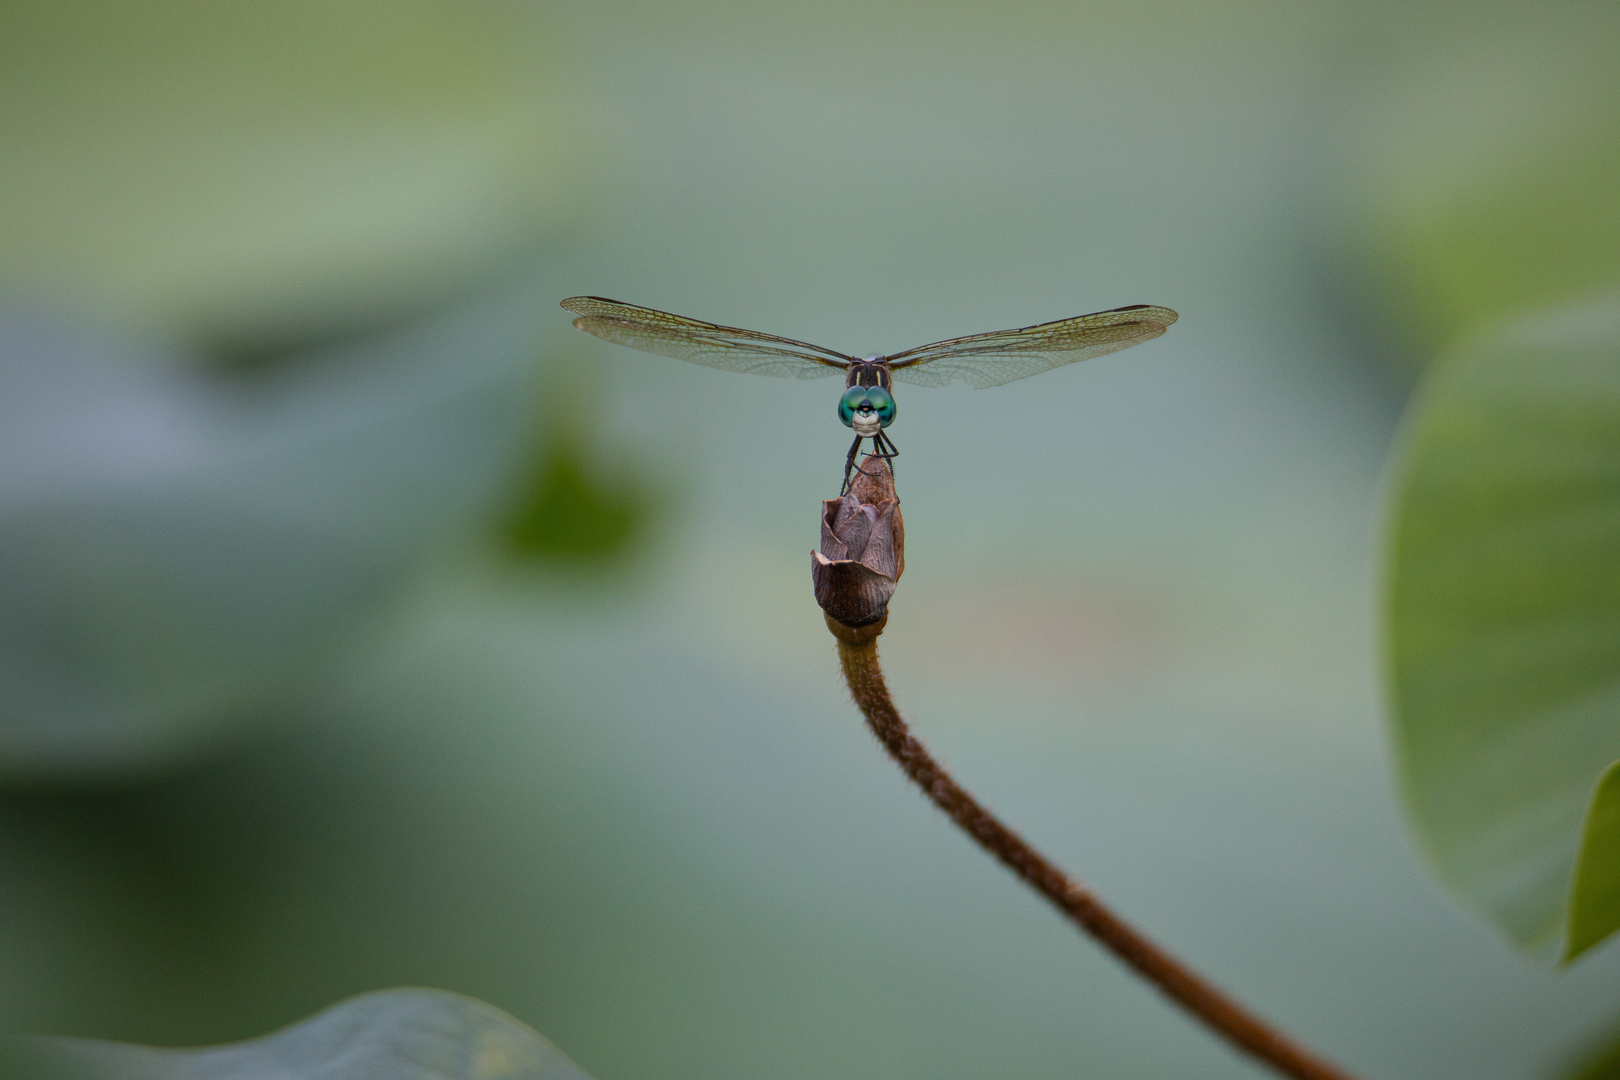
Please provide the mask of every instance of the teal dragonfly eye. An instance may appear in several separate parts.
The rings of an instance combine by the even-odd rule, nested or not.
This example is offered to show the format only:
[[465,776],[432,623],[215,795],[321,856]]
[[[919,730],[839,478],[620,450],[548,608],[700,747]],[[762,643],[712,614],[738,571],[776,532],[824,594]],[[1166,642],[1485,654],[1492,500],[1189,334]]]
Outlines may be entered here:
[[896,417],[896,407],[892,395],[883,388],[874,386],[866,387],[854,386],[847,389],[841,397],[838,406],[839,419],[846,427],[888,427]]
[[867,402],[867,388],[854,386],[847,389],[841,397],[838,406],[838,415],[841,422],[847,427],[852,427],[856,410]]
[[878,416],[882,427],[888,427],[894,420],[896,416],[896,408],[894,400],[891,394],[881,387],[868,387],[867,392],[867,400]]

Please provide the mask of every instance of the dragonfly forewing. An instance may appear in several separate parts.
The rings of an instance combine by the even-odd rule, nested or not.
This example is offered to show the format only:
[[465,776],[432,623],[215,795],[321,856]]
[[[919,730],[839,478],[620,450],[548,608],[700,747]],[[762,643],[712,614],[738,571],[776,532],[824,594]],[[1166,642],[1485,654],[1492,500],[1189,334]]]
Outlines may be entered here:
[[1004,384],[1072,363],[1124,349],[1159,336],[1178,318],[1177,313],[1165,307],[1138,305],[1014,329],[945,340],[885,357],[896,380],[927,386],[943,386],[959,378],[980,389]]
[[643,351],[731,371],[791,378],[815,378],[846,371],[854,358],[804,342],[688,318],[599,297],[584,296],[565,299],[561,306],[579,315],[573,326],[603,339]]

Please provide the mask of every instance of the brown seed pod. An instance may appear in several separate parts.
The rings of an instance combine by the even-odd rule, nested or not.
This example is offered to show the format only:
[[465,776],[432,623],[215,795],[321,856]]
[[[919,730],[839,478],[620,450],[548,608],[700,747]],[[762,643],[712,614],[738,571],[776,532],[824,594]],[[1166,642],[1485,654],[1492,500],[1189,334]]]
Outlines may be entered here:
[[812,553],[812,576],[816,600],[830,619],[849,627],[867,626],[883,618],[904,568],[904,528],[892,474],[885,460],[869,455],[845,496],[823,502],[820,551]]

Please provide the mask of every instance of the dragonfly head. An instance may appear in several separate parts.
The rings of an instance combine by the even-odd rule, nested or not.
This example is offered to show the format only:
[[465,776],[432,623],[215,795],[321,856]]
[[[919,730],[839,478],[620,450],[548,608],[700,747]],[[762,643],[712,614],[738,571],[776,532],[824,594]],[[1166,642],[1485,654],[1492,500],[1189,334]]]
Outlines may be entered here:
[[862,437],[872,437],[891,424],[896,416],[896,406],[890,390],[892,384],[888,367],[876,358],[866,361],[856,361],[850,365],[846,381],[846,389],[839,402],[838,413],[840,421]]

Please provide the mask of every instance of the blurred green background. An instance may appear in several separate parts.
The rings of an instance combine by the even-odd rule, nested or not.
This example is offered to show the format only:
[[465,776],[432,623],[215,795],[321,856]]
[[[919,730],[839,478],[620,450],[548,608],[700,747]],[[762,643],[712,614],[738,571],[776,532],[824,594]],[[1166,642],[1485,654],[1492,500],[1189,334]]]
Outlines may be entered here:
[[742,378],[583,339],[556,300],[590,292],[865,354],[1131,303],[1167,304],[1182,320],[1151,345],[991,391],[908,389],[895,432],[911,548],[882,646],[898,701],[963,782],[1144,928],[1305,1041],[1369,1077],[1553,1076],[1620,1024],[1620,959],[1606,946],[1560,974],[1532,968],[1441,891],[1410,840],[1390,778],[1374,620],[1382,465],[1415,373],[1440,348],[1490,321],[1620,285],[1620,12],[1589,3],[858,3],[113,2],[0,2],[0,1027],[163,1043],[243,1039],[379,986],[441,986],[492,1002],[543,1032],[598,1079],[1257,1076],[1067,927],[907,789],[849,706],[806,573],[819,500],[835,493],[847,444],[830,383]]

